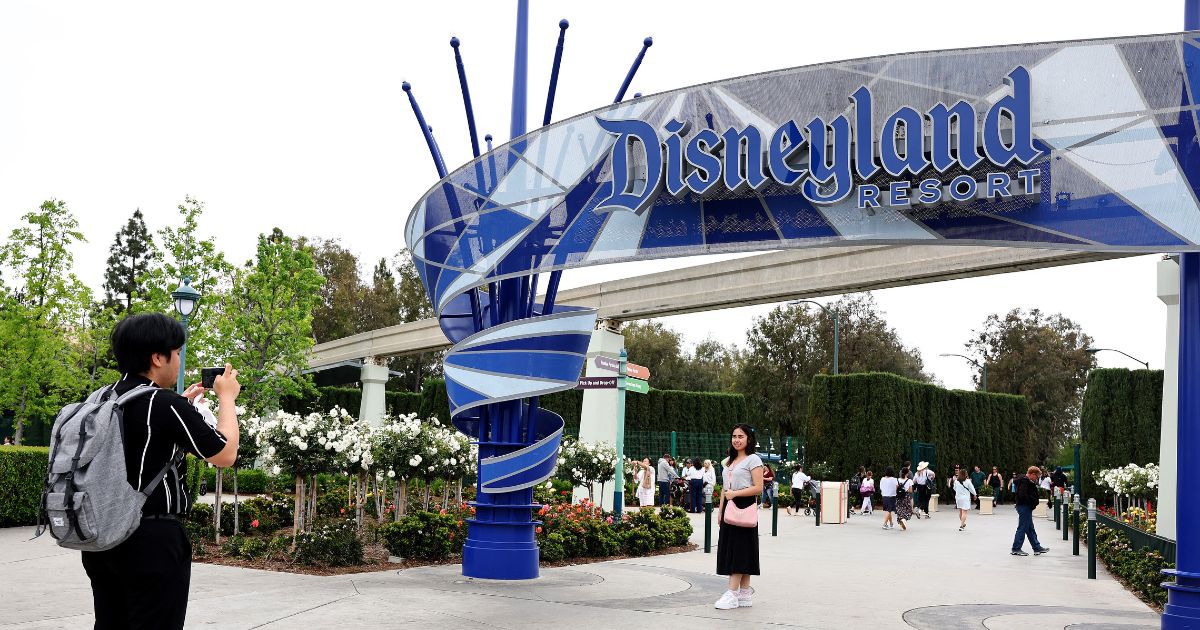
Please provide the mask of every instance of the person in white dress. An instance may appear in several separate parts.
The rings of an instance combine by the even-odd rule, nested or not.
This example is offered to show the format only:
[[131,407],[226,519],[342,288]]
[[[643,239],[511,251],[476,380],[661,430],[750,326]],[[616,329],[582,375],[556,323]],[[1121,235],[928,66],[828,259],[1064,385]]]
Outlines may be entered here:
[[712,464],[711,460],[706,459],[703,463],[704,501],[705,504],[711,504],[712,502],[716,481],[715,470]]
[[640,462],[638,471],[635,476],[636,488],[637,486],[636,495],[640,507],[653,507],[654,503],[655,481],[656,483],[654,468],[651,466],[649,458],[645,458]]
[[955,502],[959,512],[960,520],[960,524],[959,531],[963,531],[966,527],[967,517],[972,505],[972,500],[977,492],[969,478],[965,470],[960,469],[957,476],[951,484],[955,493]]
[[873,511],[872,497],[875,490],[875,483],[873,479],[873,471],[868,470],[860,483],[860,488],[859,493],[863,500],[860,512],[863,514],[871,514]]

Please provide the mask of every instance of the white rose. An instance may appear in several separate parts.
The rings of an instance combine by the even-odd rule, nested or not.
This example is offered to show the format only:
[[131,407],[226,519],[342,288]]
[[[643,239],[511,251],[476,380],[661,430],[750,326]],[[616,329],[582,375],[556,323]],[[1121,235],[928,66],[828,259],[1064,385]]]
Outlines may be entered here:
[[277,465],[272,467],[272,474],[275,475],[279,475],[281,470],[281,468]]
[[397,475],[396,474],[394,470],[389,470],[387,474],[388,479],[389,478],[393,478]]
[[272,446],[270,446],[267,451],[269,456],[271,456],[275,455],[276,451],[276,447]]
[[302,451],[306,451],[308,447],[307,443],[301,442],[296,446]]

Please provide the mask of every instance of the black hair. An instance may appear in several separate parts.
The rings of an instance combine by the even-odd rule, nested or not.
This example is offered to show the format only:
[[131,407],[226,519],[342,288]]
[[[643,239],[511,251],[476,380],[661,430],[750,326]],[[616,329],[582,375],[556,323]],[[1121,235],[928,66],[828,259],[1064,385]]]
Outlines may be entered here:
[[182,324],[169,316],[159,313],[145,313],[125,317],[114,327],[111,337],[111,347],[120,372],[128,374],[141,374],[147,372],[152,365],[151,356],[155,354],[170,355],[173,351],[182,347],[186,339]]
[[[740,429],[746,434],[747,438],[746,445],[744,449],[747,456],[756,452],[756,437],[754,429],[749,424],[736,424],[730,432]],[[732,461],[738,457],[738,451],[731,445],[728,452],[728,461]]]
[[887,466],[884,472],[884,476],[887,477],[895,477],[895,473],[894,469],[890,466]]

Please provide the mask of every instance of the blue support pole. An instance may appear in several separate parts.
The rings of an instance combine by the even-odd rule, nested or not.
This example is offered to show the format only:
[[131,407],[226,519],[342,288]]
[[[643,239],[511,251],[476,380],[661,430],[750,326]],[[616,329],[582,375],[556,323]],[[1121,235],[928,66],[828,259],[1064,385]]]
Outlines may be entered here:
[[543,119],[543,126],[549,125],[551,121],[559,74],[565,41],[565,33],[570,24],[566,19],[562,19],[559,23],[560,32],[558,38],[552,66],[547,98]]
[[622,101],[627,90],[641,64],[648,49],[653,43],[653,37],[646,37],[643,42],[643,46],[636,57],[627,74],[613,102],[618,103]]
[[464,104],[473,154],[476,159],[480,156],[480,148],[470,94],[463,61],[460,50],[460,40],[456,37],[452,37],[450,44],[454,51],[457,73]]
[[441,159],[432,135],[432,130],[427,124],[420,108],[411,90],[411,84],[405,80],[402,84],[402,89],[407,95],[411,107],[417,120],[438,173],[439,179],[445,178],[447,174],[447,170]]
[[[1200,390],[1192,386],[1200,376],[1200,253],[1183,253],[1180,257],[1178,396],[1177,457],[1177,488],[1186,488],[1200,473]],[[1188,493],[1178,492],[1176,498],[1176,520],[1177,540],[1176,569],[1163,571],[1175,577],[1175,582],[1163,584],[1168,590],[1168,599],[1161,622],[1163,630],[1200,629],[1200,507]],[[1185,0],[1185,31],[1200,30],[1200,0]],[[1193,164],[1197,156],[1189,155],[1187,161]]]

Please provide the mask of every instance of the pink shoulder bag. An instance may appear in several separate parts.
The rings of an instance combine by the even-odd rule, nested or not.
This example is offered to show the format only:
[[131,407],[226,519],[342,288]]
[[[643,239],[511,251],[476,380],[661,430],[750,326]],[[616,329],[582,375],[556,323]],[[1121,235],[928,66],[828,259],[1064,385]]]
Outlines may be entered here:
[[759,525],[757,504],[753,503],[745,508],[740,508],[731,500],[726,500],[724,504],[723,514],[721,516],[721,522],[737,527],[754,528]]

